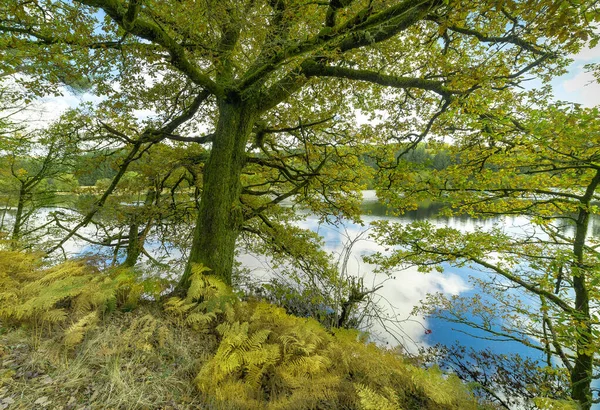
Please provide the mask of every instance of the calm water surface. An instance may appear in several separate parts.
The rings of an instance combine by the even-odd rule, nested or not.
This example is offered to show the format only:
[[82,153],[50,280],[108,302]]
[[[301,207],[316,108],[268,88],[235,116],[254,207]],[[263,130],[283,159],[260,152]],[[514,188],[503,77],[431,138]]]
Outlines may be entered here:
[[[377,202],[371,192],[364,204],[363,226],[346,221],[339,225],[321,224],[316,217],[307,214],[305,220],[299,223],[300,226],[317,232],[324,238],[326,250],[336,257],[343,251],[345,244],[362,233],[361,239],[354,244],[347,271],[353,275],[363,277],[366,285],[371,284],[375,285],[385,281],[384,287],[378,291],[378,304],[390,314],[399,319],[396,324],[386,323],[394,338],[388,333],[381,324],[375,325],[371,331],[378,342],[394,345],[400,341],[409,351],[416,351],[418,347],[432,345],[437,343],[452,344],[457,341],[464,345],[480,348],[490,347],[497,353],[507,353],[516,352],[537,358],[542,356],[538,351],[527,348],[516,342],[495,342],[475,338],[465,335],[466,331],[477,334],[465,326],[457,325],[436,319],[412,316],[411,312],[427,294],[441,292],[448,295],[472,296],[478,293],[469,283],[469,276],[477,277],[483,275],[481,271],[468,267],[457,268],[446,265],[443,272],[420,273],[414,268],[399,270],[394,275],[393,279],[374,273],[375,267],[362,261],[362,256],[384,250],[364,233],[373,221],[384,219],[406,224],[418,220],[428,220],[436,226],[447,226],[466,231],[474,230],[477,226],[488,228],[501,223],[508,232],[522,233],[532,229],[526,218],[520,217],[484,219],[473,219],[467,216],[447,218],[437,217],[441,205],[431,204],[398,217],[389,215],[385,206]],[[269,270],[269,262],[266,258],[242,252],[238,257],[239,262],[250,269],[255,277],[267,280],[273,275]],[[66,245],[65,250],[70,254],[75,255],[95,251],[90,246],[80,241],[72,240]],[[165,250],[156,244],[148,243],[146,248],[157,256],[164,256]],[[589,234],[600,237],[600,220],[594,218]],[[177,250],[169,250],[168,259],[174,261],[182,258]],[[35,218],[39,221],[43,221],[50,210],[44,210]],[[86,227],[84,234],[94,235],[93,229]],[[10,213],[6,216],[10,221]]]

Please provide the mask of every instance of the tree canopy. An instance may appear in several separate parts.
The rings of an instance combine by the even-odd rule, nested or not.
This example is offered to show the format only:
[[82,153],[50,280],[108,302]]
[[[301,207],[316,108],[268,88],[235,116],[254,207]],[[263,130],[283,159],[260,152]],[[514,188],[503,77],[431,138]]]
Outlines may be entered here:
[[[123,175],[126,167],[153,144],[170,140],[210,146],[210,154],[203,168],[200,207],[188,266],[180,284],[184,290],[192,263],[203,263],[229,284],[236,239],[247,223],[270,226],[269,211],[283,199],[294,195],[317,210],[333,210],[352,216],[361,181],[342,170],[358,166],[353,156],[366,144],[383,146],[405,141],[416,143],[430,132],[441,132],[453,122],[453,115],[462,112],[472,115],[484,112],[529,74],[545,79],[564,68],[564,56],[577,50],[594,36],[590,23],[597,19],[595,3],[487,1],[341,1],[319,2],[293,1],[175,1],[171,2],[99,0],[3,2],[0,14],[0,41],[11,57],[3,60],[5,72],[19,70],[32,75],[21,80],[38,93],[51,92],[63,72],[85,75],[96,94],[107,97],[93,113],[109,135],[132,149],[116,179]],[[353,118],[359,109],[376,121],[376,126],[358,126]],[[140,121],[134,115],[146,109],[154,114]],[[393,179],[394,169],[383,156],[380,161],[390,169],[388,179]],[[260,170],[260,178],[243,178],[243,174],[255,175]]]

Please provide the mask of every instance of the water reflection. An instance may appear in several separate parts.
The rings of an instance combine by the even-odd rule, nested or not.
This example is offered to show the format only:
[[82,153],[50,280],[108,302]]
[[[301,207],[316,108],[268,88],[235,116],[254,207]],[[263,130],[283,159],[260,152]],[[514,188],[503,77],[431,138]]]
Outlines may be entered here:
[[[496,344],[467,337],[462,332],[467,330],[451,323],[411,316],[411,312],[428,294],[439,292],[449,295],[476,296],[476,290],[469,285],[469,276],[480,277],[483,272],[467,267],[456,268],[446,265],[443,272],[421,273],[412,268],[395,272],[393,279],[374,272],[375,266],[362,262],[362,256],[385,250],[367,236],[355,243],[349,263],[349,273],[364,278],[365,284],[378,284],[385,281],[385,285],[379,292],[378,303],[386,309],[391,317],[396,317],[401,321],[391,329],[407,348],[414,351],[417,347],[441,343],[449,344],[456,340],[468,346],[491,347],[498,352],[516,351],[521,353],[534,354],[517,343],[504,342]],[[439,217],[438,213],[442,208],[442,204],[430,203],[399,216],[391,215],[385,205],[371,198],[363,204],[364,226],[347,221],[339,225],[320,223],[317,217],[306,214],[306,218],[299,225],[320,234],[324,239],[326,249],[335,257],[342,252],[345,244],[365,230],[374,221],[386,219],[402,223],[426,220],[437,226],[447,226],[468,232],[479,227],[488,228],[499,226],[516,235],[544,235],[536,231],[525,217],[515,217],[474,219],[467,216]],[[238,262],[251,270],[256,279],[268,280],[272,275],[268,258],[241,252],[238,256]],[[149,241],[146,248],[156,258],[169,257],[161,260],[170,263],[180,262],[186,258],[176,249],[165,250],[165,246],[157,241]],[[73,240],[64,245],[67,254],[75,255],[98,250],[81,241]],[[384,343],[395,344],[397,340],[389,335],[385,328],[391,324],[378,323],[372,330],[376,337]],[[573,222],[563,218],[556,225],[567,235],[573,235]],[[591,222],[590,235],[600,238],[600,219],[595,215]],[[81,234],[92,237],[97,233],[92,226],[84,228]],[[41,210],[36,220],[47,221],[50,210]],[[8,211],[5,223],[12,217]]]
[[[463,325],[454,324],[435,319],[411,316],[411,312],[428,294],[439,292],[449,295],[455,295],[479,297],[478,291],[469,285],[469,277],[480,278],[488,274],[478,269],[467,266],[458,268],[444,265],[444,272],[420,273],[414,268],[398,271],[393,278],[385,282],[385,286],[381,289],[379,302],[389,310],[390,315],[395,315],[402,320],[399,328],[391,329],[402,337],[402,343],[411,350],[415,350],[417,346],[424,346],[438,343],[451,344],[456,341],[464,345],[477,348],[490,348],[497,353],[508,353],[512,352],[537,358],[540,352],[524,347],[521,343],[508,341],[496,342],[482,339],[486,334],[471,329]],[[345,243],[358,235],[374,221],[385,219],[405,224],[415,221],[426,220],[439,227],[446,226],[463,231],[471,231],[477,228],[489,229],[493,227],[498,227],[515,236],[535,236],[542,239],[548,237],[541,229],[531,225],[527,218],[520,216],[492,217],[475,219],[465,215],[449,217],[442,217],[438,215],[444,205],[436,203],[430,203],[398,216],[392,215],[386,206],[374,200],[368,200],[363,205],[365,227],[346,220],[338,226],[319,223],[317,218],[307,215],[301,226],[319,233],[324,238],[326,249],[335,256],[342,252]],[[383,282],[386,278],[374,273],[375,267],[361,261],[364,255],[385,250],[372,240],[366,239],[357,242],[353,248],[350,269],[353,274],[365,278],[365,283],[377,284]],[[572,236],[574,232],[572,220],[560,218],[554,226],[564,235]],[[373,330],[379,339],[392,344],[396,341],[387,335],[383,324],[378,324]],[[600,236],[600,219],[595,215],[591,221],[590,236]],[[465,335],[471,333],[475,338]],[[240,260],[246,262],[243,255]]]
[[[348,272],[355,276],[362,277],[367,287],[384,283],[383,288],[378,291],[377,304],[384,309],[390,320],[386,321],[376,321],[370,331],[376,341],[393,345],[400,343],[409,350],[415,352],[421,347],[441,342],[449,343],[454,336],[462,342],[464,335],[424,317],[411,315],[412,310],[429,294],[440,293],[447,295],[463,295],[473,291],[468,283],[469,276],[478,276],[482,273],[469,268],[454,268],[447,266],[443,272],[420,273],[416,268],[398,269],[391,278],[385,275],[375,273],[376,266],[366,263],[362,260],[363,256],[386,250],[367,235],[363,235],[362,239],[354,243],[348,265]],[[448,226],[463,230],[473,230],[477,226],[491,227],[499,223],[508,223],[516,230],[520,230],[528,222],[523,218],[512,218],[506,222],[499,218],[473,219],[467,216],[449,217],[437,217],[442,205],[433,203],[399,216],[391,216],[384,205],[375,201],[366,201],[363,205],[363,225],[345,221],[337,225],[321,223],[317,217],[307,214],[299,226],[316,232],[324,238],[325,250],[331,253],[333,258],[337,258],[344,250],[344,246],[369,228],[370,224],[375,221],[386,219],[406,224],[418,220],[428,220],[437,226]],[[255,277],[265,281],[270,278],[269,263],[264,257],[244,253],[238,256],[239,262],[252,270]]]

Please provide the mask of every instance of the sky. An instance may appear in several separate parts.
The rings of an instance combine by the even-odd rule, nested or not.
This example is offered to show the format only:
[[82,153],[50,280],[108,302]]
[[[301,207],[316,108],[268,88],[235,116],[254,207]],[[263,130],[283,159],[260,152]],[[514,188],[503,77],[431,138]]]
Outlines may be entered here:
[[600,45],[592,49],[587,48],[578,54],[570,57],[575,61],[570,65],[568,74],[553,79],[552,84],[555,96],[559,100],[579,103],[584,106],[589,107],[600,105],[600,84],[596,82],[592,74],[585,70],[584,65],[592,63],[600,63]]

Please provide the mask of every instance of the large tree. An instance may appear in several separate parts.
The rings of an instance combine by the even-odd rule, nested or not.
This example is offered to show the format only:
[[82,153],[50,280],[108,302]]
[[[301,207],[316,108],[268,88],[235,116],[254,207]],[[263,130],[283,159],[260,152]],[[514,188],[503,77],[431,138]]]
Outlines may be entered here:
[[587,410],[600,399],[593,396],[592,384],[600,346],[598,335],[599,277],[600,262],[597,235],[591,235],[592,217],[598,214],[600,175],[600,127],[598,109],[586,109],[558,104],[534,110],[516,104],[519,108],[504,106],[471,124],[471,129],[456,140],[453,149],[457,163],[442,170],[418,176],[411,187],[404,187],[398,201],[402,202],[404,195],[421,195],[449,203],[447,214],[468,214],[481,217],[518,216],[527,218],[527,225],[520,229],[499,224],[490,229],[480,227],[468,232],[448,227],[436,227],[430,222],[418,222],[404,226],[383,221],[378,224],[377,234],[386,247],[397,247],[388,255],[375,255],[370,259],[386,269],[413,263],[425,270],[444,266],[470,266],[483,272],[471,278],[478,291],[476,295],[446,297],[442,295],[431,296],[426,305],[425,313],[477,329],[475,333],[492,340],[519,342],[542,353],[547,369],[566,373],[571,382],[571,398]]
[[[563,55],[577,51],[593,33],[589,23],[597,19],[596,2],[539,1],[349,0],[314,1],[298,0],[209,0],[202,1],[104,0],[3,0],[0,12],[0,45],[11,52],[4,67],[32,67],[32,74],[49,73],[48,80],[67,67],[87,73],[98,93],[107,95],[114,123],[124,125],[117,115],[141,109],[156,110],[157,117],[144,121],[142,131],[132,134],[130,126],[118,130],[132,147],[130,155],[123,160],[123,170],[151,144],[167,139],[210,145],[210,154],[203,168],[201,201],[188,266],[179,285],[185,290],[193,263],[201,263],[211,268],[213,273],[230,283],[236,241],[244,226],[258,224],[259,228],[274,229],[267,212],[285,198],[298,194],[318,210],[352,213],[351,191],[362,187],[348,171],[357,165],[350,155],[365,144],[388,145],[407,141],[415,144],[438,125],[452,121],[451,113],[485,111],[490,101],[521,82],[527,73],[545,78],[564,67]],[[271,177],[259,182],[242,178],[247,166],[258,168]],[[358,109],[372,118],[377,126],[360,128],[353,120]],[[331,160],[342,167],[328,174],[323,165]],[[43,91],[44,83],[36,76],[32,87]],[[264,200],[252,207],[243,197]]]

